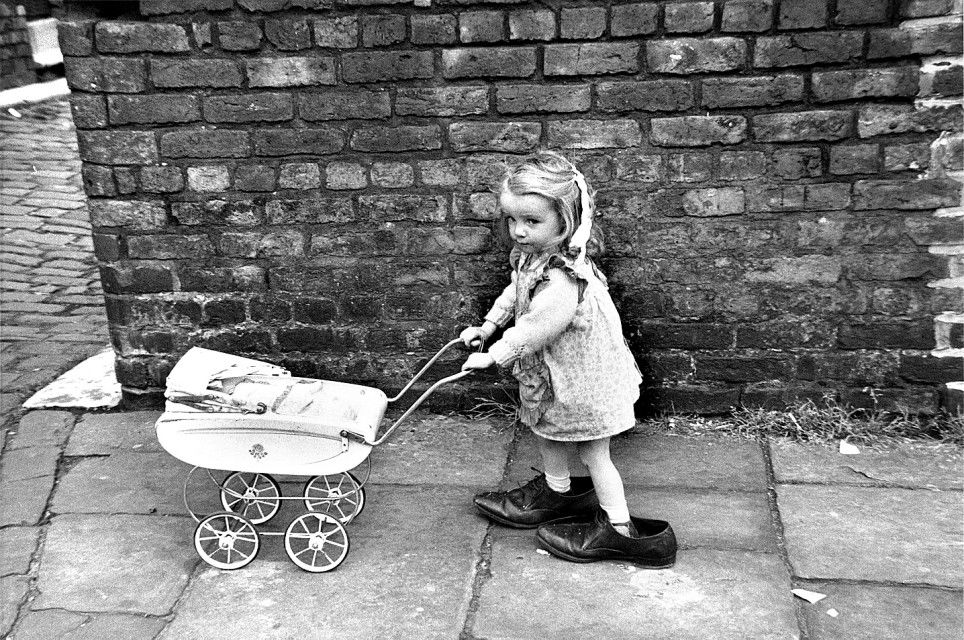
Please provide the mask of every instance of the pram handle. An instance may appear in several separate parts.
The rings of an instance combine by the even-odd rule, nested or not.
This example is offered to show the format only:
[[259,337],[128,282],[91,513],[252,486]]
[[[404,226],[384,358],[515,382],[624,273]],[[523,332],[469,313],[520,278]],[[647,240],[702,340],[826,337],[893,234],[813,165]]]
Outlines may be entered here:
[[[372,442],[366,443],[373,446],[377,446],[386,440],[399,425],[414,411],[439,387],[471,375],[473,371],[463,371],[441,379],[437,381],[424,392],[392,425],[381,437]],[[447,345],[442,351],[449,347]],[[344,431],[341,435],[345,436]]]
[[387,399],[388,404],[396,401],[403,396],[424,373],[450,348],[462,342],[460,338],[456,338],[451,341],[442,347],[429,361],[409,382],[397,395],[391,398]]

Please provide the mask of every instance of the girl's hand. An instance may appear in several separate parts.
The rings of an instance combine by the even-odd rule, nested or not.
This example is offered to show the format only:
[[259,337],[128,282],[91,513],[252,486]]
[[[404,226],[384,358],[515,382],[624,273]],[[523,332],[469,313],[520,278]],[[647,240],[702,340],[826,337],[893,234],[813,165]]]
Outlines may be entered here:
[[468,347],[480,347],[484,342],[487,336],[482,327],[478,326],[473,326],[467,328],[460,333],[459,339]]
[[462,366],[462,371],[471,370],[484,369],[496,364],[493,358],[489,353],[471,353]]

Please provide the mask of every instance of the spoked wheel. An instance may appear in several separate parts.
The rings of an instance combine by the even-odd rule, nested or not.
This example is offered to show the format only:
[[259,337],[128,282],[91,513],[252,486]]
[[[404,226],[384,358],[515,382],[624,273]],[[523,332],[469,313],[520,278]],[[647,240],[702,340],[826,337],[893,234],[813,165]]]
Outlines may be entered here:
[[221,485],[221,502],[225,510],[240,514],[249,520],[253,524],[260,524],[269,520],[278,512],[281,502],[281,490],[279,484],[270,476],[265,474],[234,472],[229,475]]
[[315,476],[309,479],[305,486],[304,492],[306,508],[310,511],[326,514],[335,518],[342,524],[347,524],[361,513],[365,505],[365,489],[353,474],[345,472],[332,475]]
[[260,548],[260,538],[251,521],[235,513],[226,512],[210,515],[201,520],[194,533],[195,547],[200,557],[209,564],[219,569],[232,570],[242,568],[254,560]]
[[322,513],[308,512],[292,521],[285,533],[285,547],[287,554],[293,563],[305,571],[316,573],[331,571],[339,566],[348,554],[350,546],[347,533],[343,525],[335,518]]

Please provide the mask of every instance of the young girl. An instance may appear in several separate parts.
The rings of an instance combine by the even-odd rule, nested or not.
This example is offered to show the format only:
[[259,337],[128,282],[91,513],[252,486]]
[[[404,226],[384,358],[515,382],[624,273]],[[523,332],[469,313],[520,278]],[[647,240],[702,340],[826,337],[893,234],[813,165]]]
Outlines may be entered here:
[[[520,384],[520,420],[535,433],[545,472],[520,488],[506,492],[486,492],[474,498],[479,511],[496,522],[516,528],[539,528],[537,538],[551,553],[576,562],[621,558],[649,566],[670,566],[675,559],[676,540],[667,522],[630,517],[620,474],[610,459],[610,437],[634,426],[633,404],[638,397],[641,376],[623,337],[620,320],[603,276],[590,259],[602,250],[600,235],[593,225],[594,202],[585,178],[574,165],[557,153],[542,152],[528,158],[507,173],[499,191],[500,229],[514,244],[511,254],[512,282],[497,299],[482,325],[466,328],[459,337],[469,346],[479,346],[514,317],[516,323],[484,352],[470,354],[462,369],[484,369],[494,364],[510,368]],[[570,478],[569,454],[575,448],[592,478]],[[547,524],[566,517],[569,522]]]

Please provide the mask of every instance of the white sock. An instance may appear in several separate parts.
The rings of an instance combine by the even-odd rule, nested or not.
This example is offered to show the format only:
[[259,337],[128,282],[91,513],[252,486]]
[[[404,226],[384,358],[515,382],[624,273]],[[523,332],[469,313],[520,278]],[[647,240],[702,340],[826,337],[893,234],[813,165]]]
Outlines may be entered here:
[[568,473],[563,476],[555,476],[551,475],[547,472],[545,475],[547,484],[549,488],[558,493],[565,493],[569,491],[571,486],[570,477]]
[[601,504],[599,505],[606,513],[611,523],[616,524],[622,524],[629,523],[631,520],[627,504],[624,502],[617,506],[612,506]]

